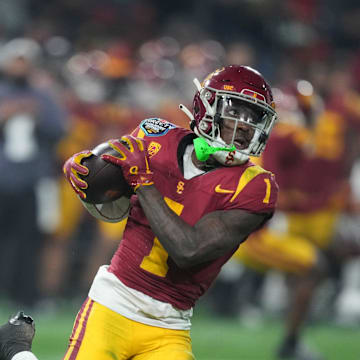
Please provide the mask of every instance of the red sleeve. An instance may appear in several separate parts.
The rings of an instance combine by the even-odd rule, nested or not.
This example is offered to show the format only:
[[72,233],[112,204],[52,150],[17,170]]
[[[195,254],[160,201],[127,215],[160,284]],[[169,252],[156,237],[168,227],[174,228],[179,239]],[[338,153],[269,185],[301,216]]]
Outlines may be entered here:
[[275,180],[275,176],[271,172],[266,172],[258,175],[250,181],[233,201],[230,200],[227,204],[226,209],[243,209],[252,212],[257,212],[261,213],[270,212],[274,212],[276,206],[278,194],[278,186]]

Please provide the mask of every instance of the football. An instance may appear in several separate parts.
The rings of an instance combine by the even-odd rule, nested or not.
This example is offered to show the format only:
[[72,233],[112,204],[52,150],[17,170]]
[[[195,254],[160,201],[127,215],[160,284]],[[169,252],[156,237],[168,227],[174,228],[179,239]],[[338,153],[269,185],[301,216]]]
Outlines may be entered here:
[[121,168],[105,161],[101,159],[101,155],[106,153],[107,154],[115,155],[118,153],[110,147],[107,143],[102,143],[94,148],[92,151],[93,155],[82,160],[81,164],[85,166],[89,169],[89,173],[85,176],[81,175],[80,177],[88,183],[88,188],[84,190],[86,197],[83,201],[92,204],[102,204],[114,201],[124,196],[129,198],[133,193],[132,188],[127,183],[123,176]]

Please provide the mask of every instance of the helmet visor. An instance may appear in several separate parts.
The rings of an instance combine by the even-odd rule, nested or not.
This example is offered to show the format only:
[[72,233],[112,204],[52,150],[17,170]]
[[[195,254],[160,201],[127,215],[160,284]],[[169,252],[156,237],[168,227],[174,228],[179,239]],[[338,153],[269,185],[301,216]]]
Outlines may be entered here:
[[222,101],[221,117],[234,120],[237,122],[245,123],[262,130],[266,127],[267,123],[267,119],[266,112],[262,109],[254,105],[235,97],[227,96]]
[[[225,142],[229,145],[235,145],[237,150],[254,155],[255,142],[257,142],[260,134],[267,135],[271,127],[273,115],[268,113],[265,109],[240,98],[231,96],[223,96],[219,99],[218,108],[218,112],[223,120],[222,124],[221,135]],[[232,134],[228,134],[230,130]]]

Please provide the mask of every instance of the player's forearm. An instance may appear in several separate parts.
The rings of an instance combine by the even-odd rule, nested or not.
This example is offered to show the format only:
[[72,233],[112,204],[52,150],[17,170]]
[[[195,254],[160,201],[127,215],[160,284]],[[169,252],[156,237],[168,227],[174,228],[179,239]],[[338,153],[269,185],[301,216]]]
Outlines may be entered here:
[[238,209],[225,211],[215,211],[206,215],[193,226],[191,226],[174,213],[167,205],[163,198],[162,194],[156,189],[155,184],[150,186],[143,186],[138,189],[137,194],[142,207],[154,233],[158,238],[160,242],[178,266],[184,268],[193,266],[219,257],[233,250],[243,241],[247,238],[249,234],[260,227],[269,218],[271,214],[265,213],[253,213],[243,210]]
[[197,233],[196,233],[195,229],[174,213],[167,205],[162,195],[153,184],[152,186],[142,186],[137,191],[138,199],[154,233],[176,264],[181,267],[186,267],[190,265],[192,260],[198,249]]

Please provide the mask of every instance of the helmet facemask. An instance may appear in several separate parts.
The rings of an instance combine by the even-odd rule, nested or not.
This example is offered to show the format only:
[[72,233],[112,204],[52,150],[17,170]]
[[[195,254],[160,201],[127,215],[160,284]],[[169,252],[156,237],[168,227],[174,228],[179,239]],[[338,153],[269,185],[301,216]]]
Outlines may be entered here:
[[259,72],[250,67],[238,65],[230,65],[216,70],[207,76],[202,84],[195,78],[194,82],[198,90],[194,97],[193,104],[193,112],[189,111],[184,105],[180,104],[180,108],[190,119],[190,128],[202,139],[201,143],[206,145],[201,145],[201,153],[210,154],[224,165],[236,165],[246,162],[250,156],[260,156],[263,151],[272,128],[277,118],[270,86]]
[[[197,135],[206,139],[209,145],[218,147],[220,146],[230,148],[234,145],[237,150],[228,152],[224,151],[220,151],[212,154],[217,160],[226,165],[236,165],[246,162],[250,156],[260,156],[265,147],[266,142],[272,128],[276,119],[276,111],[264,101],[245,94],[234,93],[208,88],[202,88],[199,92],[199,97],[205,108],[205,114],[199,124],[194,130]],[[224,120],[229,124],[229,120],[234,122],[233,132],[231,138],[223,139],[221,127],[223,126]],[[253,133],[251,139],[244,139],[239,142],[238,131],[238,127],[243,128],[245,125],[249,130],[248,131]],[[245,140],[248,143],[244,146]],[[212,101],[212,104],[208,101]]]

